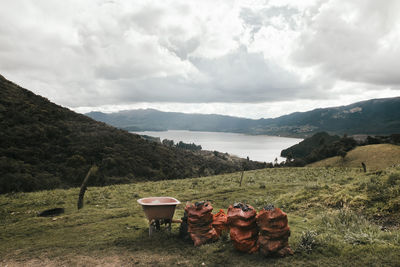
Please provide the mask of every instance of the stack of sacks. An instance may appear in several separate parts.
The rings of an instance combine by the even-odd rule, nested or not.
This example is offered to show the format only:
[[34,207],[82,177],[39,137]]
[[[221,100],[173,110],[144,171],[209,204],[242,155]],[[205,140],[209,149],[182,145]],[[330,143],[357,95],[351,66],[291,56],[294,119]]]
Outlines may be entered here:
[[228,229],[227,220],[227,216],[221,208],[220,211],[217,213],[213,215],[213,221],[212,225],[213,227],[216,231],[218,236],[221,236],[222,232],[227,231]]
[[234,206],[230,205],[228,209],[228,224],[230,228],[230,237],[236,249],[243,252],[252,253],[256,252],[258,249],[257,243],[258,231],[256,221],[256,212],[252,206],[240,203],[235,203]]
[[274,205],[269,205],[259,212],[256,218],[257,224],[259,228],[260,233],[258,239],[258,245],[262,254],[266,256],[273,255],[281,256],[292,255],[293,251],[289,248],[288,239],[290,235],[290,229],[288,225],[288,221],[286,213],[285,213],[278,208],[274,208]]
[[217,240],[218,238],[217,232],[215,230],[212,226],[213,221],[213,217],[212,212],[213,208],[209,202],[201,201],[203,202],[196,202],[195,204],[187,203],[185,210],[187,214],[188,218],[187,220],[188,224],[188,231],[192,240],[193,240],[195,246],[199,246],[209,241]]

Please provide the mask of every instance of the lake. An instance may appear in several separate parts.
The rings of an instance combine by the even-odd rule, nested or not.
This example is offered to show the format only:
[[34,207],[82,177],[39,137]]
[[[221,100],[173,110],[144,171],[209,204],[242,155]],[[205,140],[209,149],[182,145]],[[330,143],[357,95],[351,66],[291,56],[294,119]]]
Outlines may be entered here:
[[285,149],[302,141],[303,139],[261,135],[248,135],[235,133],[213,132],[203,132],[179,130],[171,130],[167,131],[155,131],[133,132],[137,134],[146,135],[160,138],[161,140],[166,139],[172,140],[176,143],[180,141],[187,143],[194,143],[197,145],[201,145],[203,150],[217,151],[234,155],[244,158],[248,157],[252,160],[264,162],[273,162],[277,157],[279,162],[280,162],[286,159],[280,157],[280,152]]

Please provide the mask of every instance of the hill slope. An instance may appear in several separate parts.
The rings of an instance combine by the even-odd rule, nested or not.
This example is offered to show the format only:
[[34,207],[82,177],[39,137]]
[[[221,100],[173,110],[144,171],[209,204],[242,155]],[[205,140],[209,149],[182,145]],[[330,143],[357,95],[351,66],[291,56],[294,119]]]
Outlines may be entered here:
[[[162,145],[145,141],[141,137],[96,121],[90,118],[52,103],[46,99],[16,85],[0,75],[0,193],[15,191],[27,191],[80,185],[86,173],[92,164],[99,166],[99,174],[91,180],[92,184],[100,185],[131,182],[141,180],[151,180],[194,177],[202,175],[236,171],[241,169],[241,163],[222,157],[205,157],[186,151],[166,147]],[[263,167],[263,165],[250,161],[246,166],[250,169]]]
[[376,99],[354,103],[346,106],[318,109],[306,112],[298,112],[272,119],[261,119],[257,120],[212,114],[208,115],[198,114],[190,114],[171,112],[163,112],[151,109],[142,110],[130,110],[107,114],[100,112],[91,112],[86,114],[96,120],[101,121],[117,127],[133,131],[150,130],[183,130],[228,132],[290,136],[303,137],[308,137],[315,133],[323,131],[338,135],[349,134],[387,135],[395,133],[400,133],[400,97]]
[[361,146],[354,149],[348,152],[344,159],[338,156],[322,160],[308,165],[308,166],[313,167],[346,167],[361,168],[361,162],[365,162],[367,169],[376,170],[381,170],[394,165],[400,165],[400,146],[389,144],[377,144],[375,145]]
[[[240,173],[190,179],[148,182],[104,187],[90,187],[86,195],[84,208],[76,211],[76,198],[80,188],[29,193],[19,193],[0,196],[0,225],[4,231],[0,231],[0,266],[18,266],[83,266],[123,265],[146,266],[201,266],[204,261],[204,266],[397,266],[400,261],[400,231],[398,227],[400,220],[400,168],[385,169],[380,175],[371,172],[363,173],[356,169],[334,168],[274,168],[245,172],[242,187],[239,186]],[[238,253],[228,238],[222,238],[217,242],[198,247],[179,238],[179,224],[173,224],[171,234],[164,231],[155,233],[152,237],[148,237],[148,223],[136,199],[155,195],[166,195],[176,197],[181,203],[210,200],[215,213],[238,201],[245,201],[259,211],[265,206],[272,203],[287,213],[291,232],[289,243],[295,252],[294,256],[283,258],[266,258],[257,254]],[[37,212],[56,207],[65,207],[65,213],[54,218],[37,217]],[[174,219],[180,218],[184,212],[184,203],[176,208]]]

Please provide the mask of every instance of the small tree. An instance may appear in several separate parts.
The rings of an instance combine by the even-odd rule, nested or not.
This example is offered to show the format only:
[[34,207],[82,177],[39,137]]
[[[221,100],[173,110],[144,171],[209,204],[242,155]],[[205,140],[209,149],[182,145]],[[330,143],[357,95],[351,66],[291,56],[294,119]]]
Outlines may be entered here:
[[340,150],[338,153],[338,154],[342,159],[343,162],[347,154],[347,152],[343,150]]
[[162,141],[162,144],[169,147],[173,147],[174,145],[174,141],[173,140],[165,139]]

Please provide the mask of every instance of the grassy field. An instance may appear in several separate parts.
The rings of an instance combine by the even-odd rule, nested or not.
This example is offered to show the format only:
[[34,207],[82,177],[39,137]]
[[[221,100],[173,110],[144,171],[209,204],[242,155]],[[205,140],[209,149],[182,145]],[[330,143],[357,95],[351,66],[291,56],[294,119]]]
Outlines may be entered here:
[[375,145],[361,146],[354,149],[348,152],[344,159],[338,156],[319,161],[311,164],[308,166],[315,167],[348,167],[361,168],[361,162],[364,162],[369,170],[376,170],[389,167],[395,165],[400,165],[400,146],[396,145],[388,144],[377,144]]
[[[241,188],[239,184],[240,173],[181,180],[174,180],[89,188],[85,196],[85,207],[78,211],[76,205],[79,189],[58,190],[0,195],[0,265],[52,266],[67,265],[92,266],[96,265],[181,266],[275,266],[400,266],[400,167],[393,167],[377,172],[362,173],[359,169],[333,168],[283,168],[246,171]],[[260,255],[249,255],[236,252],[226,236],[214,243],[195,248],[191,243],[180,240],[178,236],[178,224],[174,224],[171,233],[162,231],[148,238],[148,225],[140,206],[136,202],[137,198],[162,195],[173,196],[182,201],[211,200],[215,213],[221,208],[225,210],[234,202],[240,201],[248,203],[259,209],[271,202],[287,212],[292,233],[289,241],[295,255],[285,258],[265,258]],[[54,218],[37,217],[38,211],[63,206],[66,212]],[[183,216],[183,203],[176,210],[175,219]]]

